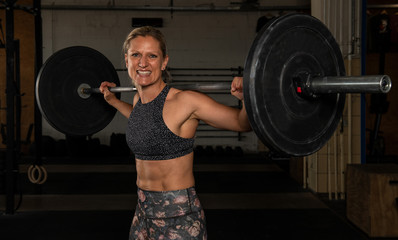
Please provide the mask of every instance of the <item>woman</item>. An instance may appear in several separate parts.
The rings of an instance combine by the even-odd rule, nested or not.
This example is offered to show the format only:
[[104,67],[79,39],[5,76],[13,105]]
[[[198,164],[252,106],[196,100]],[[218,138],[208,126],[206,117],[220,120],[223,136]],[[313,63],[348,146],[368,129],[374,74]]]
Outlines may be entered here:
[[[128,118],[128,125],[126,137],[129,146],[135,155],[137,173],[138,201],[130,232],[130,239],[207,239],[205,217],[194,187],[195,183],[193,173],[193,152],[194,136],[200,119],[213,127],[237,131],[250,131],[250,126],[244,105],[242,109],[231,108],[216,102],[209,97],[201,93],[193,91],[183,91],[167,86],[162,77],[162,73],[166,68],[169,58],[166,52],[166,46],[164,38],[161,32],[151,27],[142,27],[133,30],[127,37],[124,43],[125,62],[129,75],[138,91],[133,98],[133,105],[117,99],[107,88],[116,86],[112,83],[103,82],[100,87],[106,101]],[[234,78],[231,87],[231,94],[243,101],[242,78]]]

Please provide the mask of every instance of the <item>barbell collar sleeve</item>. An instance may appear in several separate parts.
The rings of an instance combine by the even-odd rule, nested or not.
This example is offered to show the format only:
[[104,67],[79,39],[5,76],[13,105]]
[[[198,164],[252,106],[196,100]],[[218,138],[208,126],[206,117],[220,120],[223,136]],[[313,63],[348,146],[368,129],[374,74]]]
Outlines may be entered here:
[[392,87],[392,83],[390,77],[386,75],[368,75],[364,76],[336,76],[316,77],[309,79],[309,83],[307,84],[308,90],[316,95],[334,93],[388,93]]

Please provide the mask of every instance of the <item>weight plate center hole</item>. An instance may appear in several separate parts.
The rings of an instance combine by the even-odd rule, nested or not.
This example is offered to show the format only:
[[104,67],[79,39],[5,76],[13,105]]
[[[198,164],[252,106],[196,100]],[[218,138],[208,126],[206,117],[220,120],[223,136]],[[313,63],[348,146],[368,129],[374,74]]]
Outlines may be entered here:
[[[302,52],[295,52],[286,62],[282,70],[280,85],[281,83],[281,98],[286,112],[287,112],[295,119],[309,119],[319,106],[317,99],[313,97],[309,91],[310,89],[306,85],[309,77],[315,74],[322,72],[322,70],[318,62],[312,55]],[[298,87],[300,87],[301,93],[299,93]],[[298,83],[303,84],[302,86],[298,86]]]
[[89,93],[85,93],[84,90],[85,89],[91,88],[90,85],[86,84],[87,83],[82,83],[82,85],[81,83],[77,89],[77,92],[80,97],[84,99],[86,99],[90,97],[92,95]]

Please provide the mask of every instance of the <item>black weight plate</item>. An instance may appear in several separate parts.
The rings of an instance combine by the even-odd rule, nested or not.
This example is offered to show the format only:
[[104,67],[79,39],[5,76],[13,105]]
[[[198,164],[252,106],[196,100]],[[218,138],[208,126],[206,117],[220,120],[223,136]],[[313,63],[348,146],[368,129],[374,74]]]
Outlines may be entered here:
[[345,70],[342,56],[338,45],[332,35],[324,24],[315,18],[305,14],[289,14],[275,19],[267,24],[258,34],[253,43],[246,60],[244,75],[244,90],[245,104],[252,127],[262,142],[274,151],[294,156],[303,156],[311,154],[319,150],[330,139],[338,124],[342,114],[345,102],[345,94],[327,94],[313,100],[305,99],[298,96],[292,78],[302,73],[308,73],[314,76],[345,76]]
[[[91,135],[105,128],[112,120],[117,110],[108,105],[104,99],[102,94],[92,94],[87,98],[80,97],[77,90],[81,84],[85,83],[94,88],[98,88],[103,81],[113,82],[120,85],[117,73],[111,62],[101,53],[88,47],[80,46],[73,46],[58,51],[48,58],[42,67],[38,75],[36,83],[36,98],[40,111],[49,124],[59,131],[67,135]],[[120,98],[120,94],[116,95]]]

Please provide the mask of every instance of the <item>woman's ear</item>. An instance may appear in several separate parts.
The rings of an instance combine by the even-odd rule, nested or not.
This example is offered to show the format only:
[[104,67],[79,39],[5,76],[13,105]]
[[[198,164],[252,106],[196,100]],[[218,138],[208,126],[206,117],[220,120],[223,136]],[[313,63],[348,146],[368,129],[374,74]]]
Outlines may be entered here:
[[169,59],[169,57],[167,54],[164,59],[162,64],[162,68],[160,69],[165,70]]

